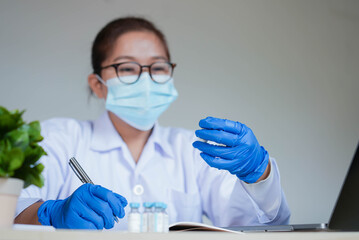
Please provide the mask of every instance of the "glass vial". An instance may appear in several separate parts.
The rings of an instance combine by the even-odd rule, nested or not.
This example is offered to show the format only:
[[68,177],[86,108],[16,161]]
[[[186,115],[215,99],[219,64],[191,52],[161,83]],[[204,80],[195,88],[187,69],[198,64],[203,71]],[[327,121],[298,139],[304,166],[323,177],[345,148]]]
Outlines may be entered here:
[[163,232],[163,218],[162,207],[162,203],[160,202],[155,202],[154,205],[155,210],[154,211],[154,232]]
[[133,202],[129,204],[131,209],[130,212],[128,216],[128,231],[130,232],[134,232],[138,233],[141,232],[141,227],[142,223],[141,219],[142,217],[140,212],[139,211],[140,204],[136,202]]
[[151,202],[145,202],[143,203],[144,211],[142,217],[142,232],[154,232],[154,227],[153,210],[153,205],[155,205]]
[[169,232],[169,217],[167,211],[166,213],[167,204],[163,203],[162,206],[163,222],[163,232],[167,232],[165,233]]

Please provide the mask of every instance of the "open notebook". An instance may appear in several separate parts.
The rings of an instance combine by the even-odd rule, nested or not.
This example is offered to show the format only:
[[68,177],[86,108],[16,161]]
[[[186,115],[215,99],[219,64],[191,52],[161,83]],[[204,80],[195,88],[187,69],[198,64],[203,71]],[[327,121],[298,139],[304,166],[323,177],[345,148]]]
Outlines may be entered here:
[[178,223],[171,224],[169,228],[170,231],[211,231],[228,232],[240,234],[243,232],[235,231],[228,229],[217,227],[214,226],[201,223],[191,222],[176,222]]

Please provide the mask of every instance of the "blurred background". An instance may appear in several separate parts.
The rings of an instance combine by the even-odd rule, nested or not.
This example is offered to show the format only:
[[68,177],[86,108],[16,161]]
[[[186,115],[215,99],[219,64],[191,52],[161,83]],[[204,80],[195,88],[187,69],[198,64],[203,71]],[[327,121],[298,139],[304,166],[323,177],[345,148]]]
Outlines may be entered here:
[[133,0],[129,1],[109,0],[64,0],[60,1],[36,0],[0,0],[0,104],[10,109],[26,109],[25,120],[42,120],[54,117],[69,117],[83,120],[94,119],[104,111],[104,102],[88,95],[87,76],[91,73],[90,56],[91,44],[98,31],[108,22],[116,18],[130,15],[144,17],[154,22],[167,36],[173,62],[178,64],[174,76],[179,97],[159,120],[162,125],[192,129],[198,128],[198,121],[209,115],[243,122],[253,130],[259,141],[278,162],[281,173],[281,181],[292,212],[291,223],[327,222],[330,215],[359,139],[359,1],[353,0],[232,0],[180,0]]

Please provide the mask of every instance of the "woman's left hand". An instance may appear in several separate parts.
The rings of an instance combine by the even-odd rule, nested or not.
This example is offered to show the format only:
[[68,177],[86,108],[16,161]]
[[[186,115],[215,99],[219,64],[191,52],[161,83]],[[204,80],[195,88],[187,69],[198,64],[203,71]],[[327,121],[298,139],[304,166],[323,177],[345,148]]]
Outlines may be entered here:
[[260,146],[252,130],[242,123],[229,120],[210,117],[200,120],[199,125],[202,129],[195,132],[196,136],[202,139],[212,141],[226,146],[224,146],[211,144],[199,141],[194,141],[193,146],[201,151],[201,157],[212,167],[228,170],[230,173],[234,174],[240,179],[248,183],[254,183],[264,175],[268,175],[268,169],[269,153],[261,146]]

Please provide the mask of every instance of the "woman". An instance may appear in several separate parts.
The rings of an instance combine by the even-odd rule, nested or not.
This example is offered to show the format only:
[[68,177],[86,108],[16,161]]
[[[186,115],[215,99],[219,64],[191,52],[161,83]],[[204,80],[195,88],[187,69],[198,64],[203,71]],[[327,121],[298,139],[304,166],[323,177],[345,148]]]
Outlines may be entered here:
[[[18,201],[16,223],[42,224],[62,228],[111,229],[127,229],[127,223],[124,209],[129,202],[161,201],[167,203],[170,223],[181,221],[201,221],[203,213],[209,217],[216,226],[283,224],[288,223],[290,214],[280,183],[279,172],[275,161],[259,143],[250,129],[242,123],[209,117],[200,121],[201,130],[196,131],[196,137],[226,145],[214,145],[196,140],[193,132],[176,128],[163,128],[156,123],[157,118],[177,98],[177,92],[173,84],[173,71],[176,65],[171,62],[169,51],[164,35],[149,21],[139,18],[122,18],[110,22],[99,32],[93,44],[92,53],[92,61],[93,73],[89,75],[88,82],[91,89],[99,98],[106,100],[106,111],[97,121],[79,121],[71,119],[52,119],[42,123],[43,146],[48,155],[40,159],[44,165],[45,186],[40,189],[34,186],[24,189]],[[68,160],[74,156],[80,163],[96,185],[82,184],[69,167]],[[116,225],[114,216],[125,217]]]

